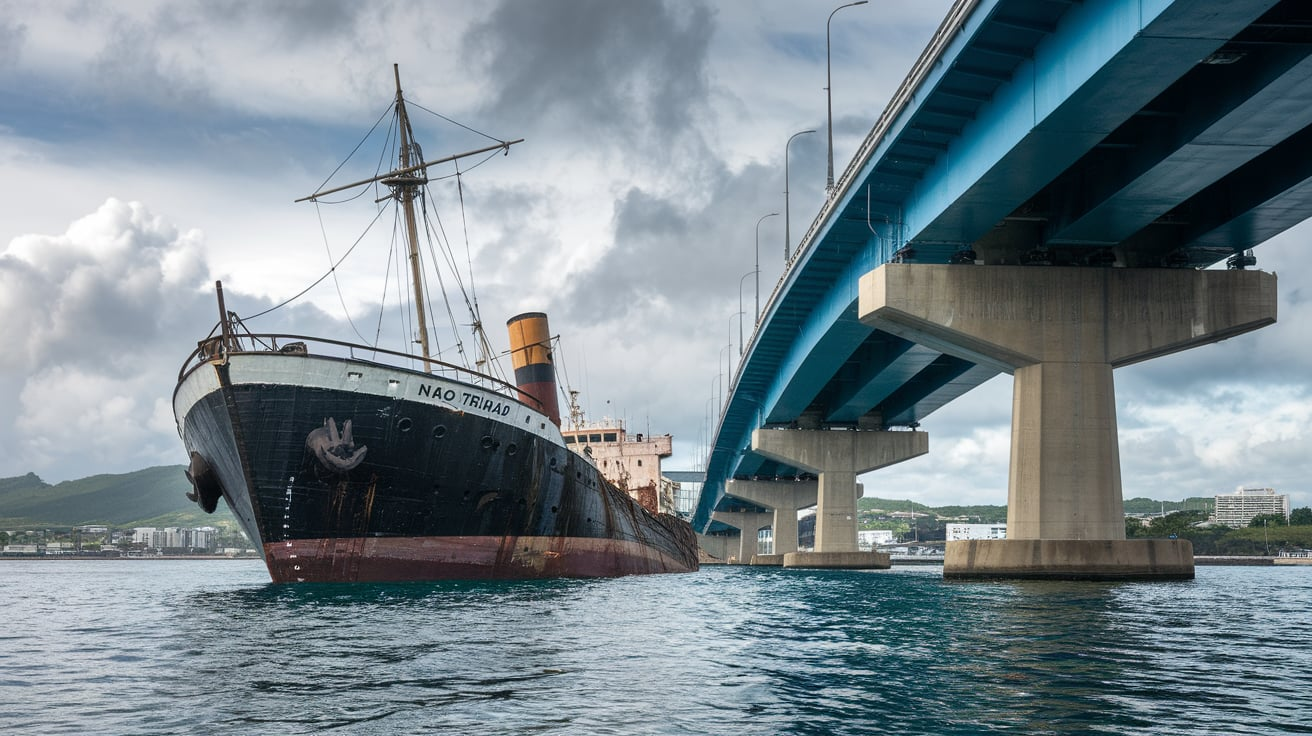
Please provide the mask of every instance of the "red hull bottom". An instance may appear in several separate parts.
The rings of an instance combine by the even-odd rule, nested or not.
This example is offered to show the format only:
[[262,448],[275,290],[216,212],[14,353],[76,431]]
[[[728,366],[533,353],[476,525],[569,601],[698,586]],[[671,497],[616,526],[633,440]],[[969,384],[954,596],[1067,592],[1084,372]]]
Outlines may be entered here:
[[465,579],[525,579],[567,577],[613,577],[622,575],[690,572],[697,569],[697,562],[680,560],[651,547],[634,542],[595,538],[530,537],[466,537],[384,537],[293,540],[264,544],[265,560],[273,582],[386,582]]

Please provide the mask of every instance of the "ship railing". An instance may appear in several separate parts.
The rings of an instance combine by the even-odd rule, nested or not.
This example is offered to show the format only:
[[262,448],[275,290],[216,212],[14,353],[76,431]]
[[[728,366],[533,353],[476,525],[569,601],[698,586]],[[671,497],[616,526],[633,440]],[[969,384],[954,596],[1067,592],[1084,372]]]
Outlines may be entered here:
[[451,377],[485,387],[519,400],[542,411],[542,403],[537,397],[502,379],[465,367],[430,358],[424,358],[410,353],[326,338],[280,333],[258,333],[242,332],[239,336],[214,334],[198,342],[196,349],[185,360],[179,373],[179,383],[193,370],[208,363],[225,360],[229,355],[277,353],[288,355],[311,355],[310,347],[330,349],[313,354],[329,357],[366,361],[392,367],[423,372],[422,366],[427,365],[429,373]]

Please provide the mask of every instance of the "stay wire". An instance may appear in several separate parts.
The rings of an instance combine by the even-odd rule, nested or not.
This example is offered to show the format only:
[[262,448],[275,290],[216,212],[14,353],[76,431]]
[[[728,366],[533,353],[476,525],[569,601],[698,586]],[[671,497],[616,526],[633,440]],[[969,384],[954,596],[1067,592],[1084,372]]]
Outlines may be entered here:
[[506,141],[487,134],[458,122],[425,107],[411,100],[407,100],[409,105],[424,111],[458,127],[464,129],[498,143],[506,144]]
[[[323,189],[332,178],[341,170],[360,149],[364,144],[374,133],[377,129],[379,125],[387,116],[389,112],[395,114],[393,104],[389,103],[388,107],[383,111],[370,129],[351,151],[325,179],[316,190]],[[353,199],[361,195],[356,195]]]
[[[363,336],[355,325],[345,301],[340,282],[336,274],[336,265],[332,265],[329,272],[333,277],[333,281],[337,295],[345,317],[355,335],[364,343],[369,344],[368,340]],[[333,260],[330,246],[323,221],[321,209],[316,201],[316,209],[326,254],[328,258],[328,262],[332,264]]]
[[[433,269],[436,274],[457,350],[466,366],[470,368],[451,304],[437,253],[433,249],[434,240],[438,242],[444,253],[449,250],[443,241],[445,233],[440,227],[440,217],[434,212],[433,216],[438,216],[438,228],[434,228],[427,205],[428,196],[424,196],[423,217],[430,255],[434,264]],[[431,191],[426,187],[426,191],[431,195]]]
[[255,319],[281,308],[303,296],[335,272],[335,271],[363,240],[368,233],[388,208],[384,207],[378,209],[378,213],[365,230],[337,261],[331,266],[329,270],[297,294],[278,304],[253,315],[243,318],[247,320]]

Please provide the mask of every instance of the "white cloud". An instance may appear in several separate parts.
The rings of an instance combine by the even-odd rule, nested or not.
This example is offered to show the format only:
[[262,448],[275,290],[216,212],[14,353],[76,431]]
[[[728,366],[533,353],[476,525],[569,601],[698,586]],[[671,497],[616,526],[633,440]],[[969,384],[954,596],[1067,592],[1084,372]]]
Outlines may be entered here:
[[14,238],[0,254],[0,336],[9,349],[0,354],[5,371],[15,378],[0,385],[0,442],[5,448],[0,464],[5,473],[40,471],[58,479],[177,461],[177,439],[159,415],[160,396],[168,393],[188,343],[181,329],[203,330],[203,299],[197,289],[208,277],[203,255],[204,239],[197,231],[180,232],[141,204],[109,199],[94,212],[72,222],[63,235],[27,235]]
[[[430,3],[274,3],[11,3],[0,31],[0,90],[11,103],[0,131],[0,166],[8,205],[0,233],[0,477],[35,471],[52,480],[182,460],[168,402],[178,362],[215,320],[211,281],[223,278],[231,309],[249,315],[304,289],[354,242],[359,212],[298,203],[348,152],[392,95],[391,62],[399,62],[408,98],[490,134],[527,141],[464,177],[465,222],[453,186],[434,187],[461,261],[467,231],[480,305],[494,344],[505,345],[501,320],[522,310],[549,310],[573,381],[594,419],[607,412],[676,438],[672,467],[692,467],[704,438],[708,400],[736,343],[739,280],[753,268],[754,224],[762,214],[782,210],[784,141],[797,130],[817,129],[790,148],[791,239],[800,239],[822,202],[825,164],[824,23],[833,5],[785,0],[693,6],[647,2],[613,25],[574,23],[570,11],[608,17],[610,6],[551,4],[549,10],[449,1]],[[1312,267],[1301,254],[1304,229],[1258,249],[1259,264],[1281,271],[1281,323],[1252,335],[1117,371],[1125,493],[1170,498],[1231,490],[1238,483],[1273,485],[1312,502],[1306,474],[1308,379],[1312,350],[1298,328],[1312,319],[1312,299],[1302,296]],[[933,503],[1006,503],[1011,378],[1002,375],[927,418],[931,454],[863,478],[871,495],[897,495]],[[835,165],[842,169],[950,4],[901,0],[845,9],[834,20]],[[352,316],[373,313],[386,268],[386,237],[375,254],[358,251],[338,274]],[[348,335],[331,279],[305,297],[309,304],[264,318],[303,331]],[[415,111],[426,152],[439,156],[483,144]],[[762,300],[781,271],[781,216],[761,225]],[[613,29],[633,50],[603,43]]]

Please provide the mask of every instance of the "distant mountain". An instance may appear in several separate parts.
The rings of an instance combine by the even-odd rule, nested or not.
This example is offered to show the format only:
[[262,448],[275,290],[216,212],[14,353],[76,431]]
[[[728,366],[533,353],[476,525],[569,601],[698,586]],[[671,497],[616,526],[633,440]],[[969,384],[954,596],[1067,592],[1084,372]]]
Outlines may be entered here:
[[[11,478],[0,478],[0,529],[27,526],[71,526],[89,524],[103,524],[122,527],[139,526],[235,526],[235,520],[224,502],[215,514],[207,515],[184,496],[190,489],[181,465],[153,467],[129,473],[99,475],[50,485],[33,473]],[[955,506],[933,507],[911,501],[867,497],[859,500],[860,510],[914,511],[948,517],[1006,518],[1006,506]],[[1133,498],[1124,501],[1125,513],[1141,514],[1191,510],[1210,510],[1213,498],[1189,498],[1183,501],[1161,501],[1144,498]]]
[[98,475],[51,485],[32,473],[12,478],[0,478],[0,529],[27,526],[67,526],[98,524],[123,527],[132,526],[216,526],[236,523],[224,503],[214,515],[206,514],[184,495],[191,489],[183,473],[183,465],[154,467],[125,474]]

